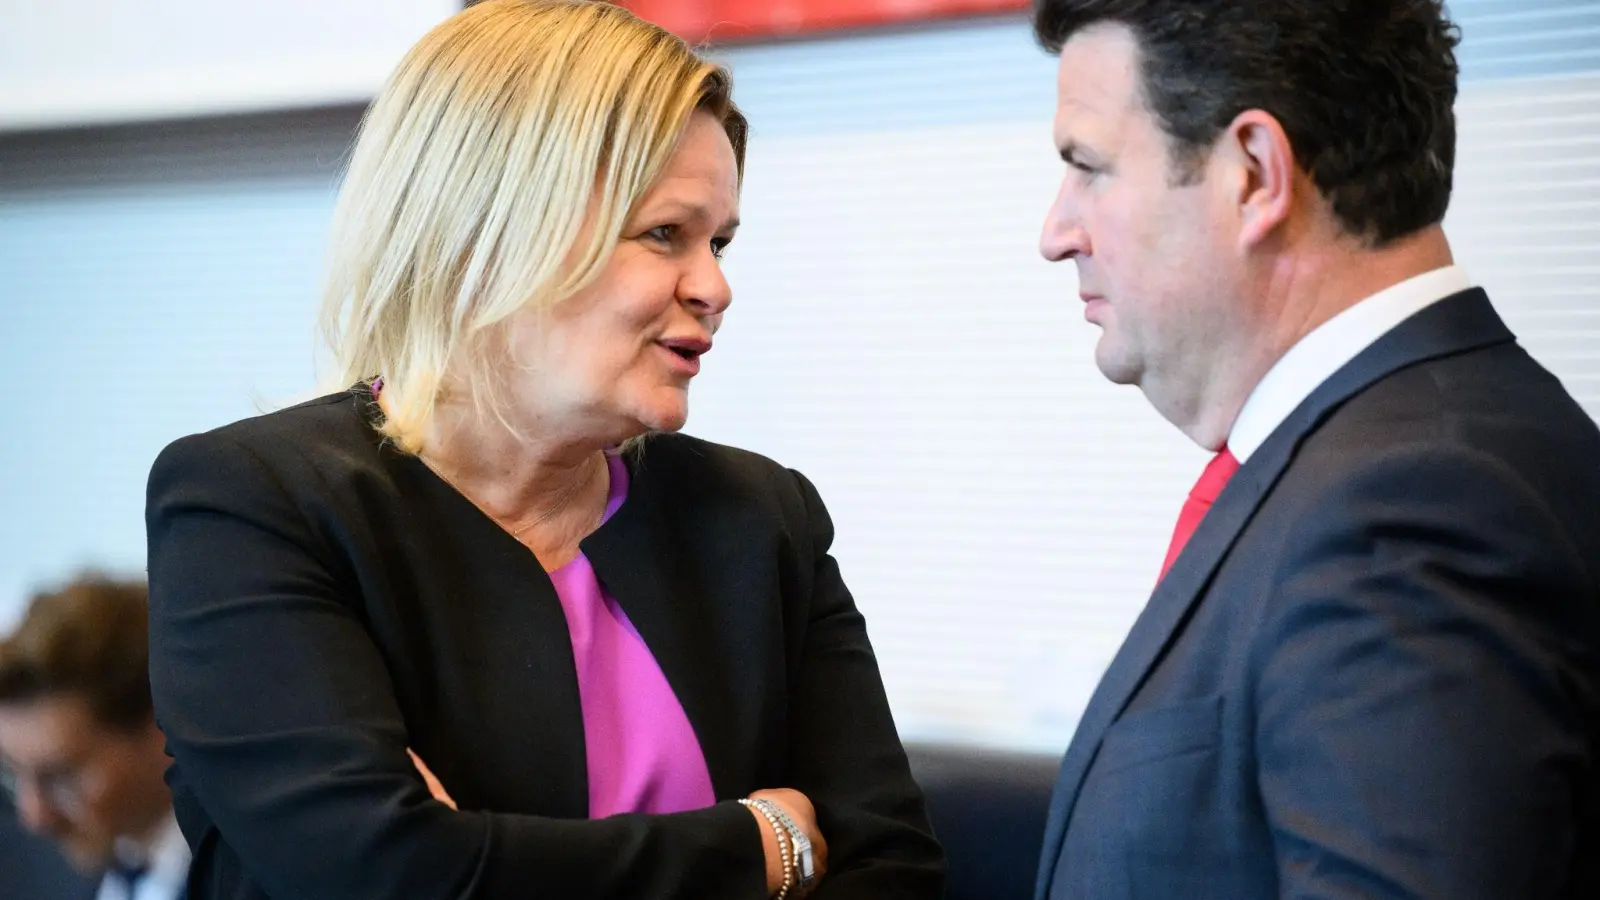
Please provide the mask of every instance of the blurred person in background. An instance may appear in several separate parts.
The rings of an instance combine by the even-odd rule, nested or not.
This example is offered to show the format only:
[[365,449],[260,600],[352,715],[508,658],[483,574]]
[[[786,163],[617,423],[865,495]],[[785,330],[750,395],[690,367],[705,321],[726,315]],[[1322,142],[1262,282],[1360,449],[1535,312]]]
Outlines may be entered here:
[[174,818],[171,796],[162,776],[169,762],[154,718],[148,674],[146,589],[143,584],[89,576],[33,599],[18,629],[0,644],[0,780],[25,828],[56,843],[74,866],[85,873],[103,873],[97,900],[172,900],[182,896],[191,854]]
[[559,0],[488,0],[438,26],[409,53],[367,114],[336,209],[327,317],[342,389],[315,401],[174,442],[152,468],[147,506],[155,708],[170,741],[178,818],[197,855],[190,898],[413,898],[938,898],[944,865],[892,721],[864,623],[829,552],[833,527],[816,491],[803,476],[754,454],[682,436],[689,390],[732,297],[718,260],[735,233],[746,131],[725,71],[697,57],[683,41],[610,4]]
[[1095,362],[1110,381],[1138,386],[1155,409],[1214,457],[1183,508],[1159,583],[1089,704],[1063,762],[1037,881],[1037,898],[1520,898],[1600,898],[1600,431],[1559,382],[1527,354],[1453,256],[1443,230],[1455,156],[1456,32],[1435,0],[1039,0],[1034,25],[1043,45],[1060,55],[1054,140],[1068,168],[1042,233],[1043,255],[1075,263],[1086,319],[1101,328]]

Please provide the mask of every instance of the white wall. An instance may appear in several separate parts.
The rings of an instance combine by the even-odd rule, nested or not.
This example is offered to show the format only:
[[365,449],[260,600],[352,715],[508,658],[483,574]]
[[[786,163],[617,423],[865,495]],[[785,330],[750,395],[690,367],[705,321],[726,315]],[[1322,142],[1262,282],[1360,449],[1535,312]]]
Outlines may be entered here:
[[[1154,579],[1174,515],[1204,456],[1150,412],[1138,393],[1105,384],[1089,359],[1096,331],[1082,322],[1071,267],[1045,265],[1036,255],[1037,230],[1061,169],[1049,140],[1053,66],[1017,22],[745,49],[727,55],[755,127],[740,237],[726,264],[738,298],[695,392],[691,432],[757,449],[805,471],[817,482],[839,525],[838,556],[869,621],[901,729],[908,735],[1059,749]],[[136,178],[28,189],[0,180],[0,383],[12,386],[11,434],[0,446],[0,617],[13,612],[28,586],[89,560],[134,570],[143,566],[142,489],[150,459],[171,438],[251,413],[253,397],[289,396],[311,382],[313,297],[332,190],[326,170],[244,177]],[[1531,67],[1527,44],[1475,44],[1469,18],[1457,196],[1447,227],[1467,268],[1488,287],[1511,325],[1593,413],[1600,414],[1600,281],[1593,251],[1600,232],[1600,61]],[[1530,41],[1574,25],[1547,15],[1522,33]],[[1482,30],[1500,40],[1516,30],[1492,18]]]
[[460,8],[460,0],[160,0],[0,0],[0,130],[271,110],[304,105],[362,101],[371,96],[403,54],[426,30]]

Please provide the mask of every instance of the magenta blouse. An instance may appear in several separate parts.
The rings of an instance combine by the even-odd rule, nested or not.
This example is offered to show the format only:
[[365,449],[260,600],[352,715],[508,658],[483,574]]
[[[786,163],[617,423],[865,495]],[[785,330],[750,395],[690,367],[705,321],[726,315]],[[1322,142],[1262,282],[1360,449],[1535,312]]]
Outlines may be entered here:
[[[549,575],[565,612],[575,657],[586,743],[590,818],[597,819],[620,813],[671,813],[714,806],[715,797],[701,747],[681,705],[653,655],[616,600],[603,588],[587,558],[581,554]],[[619,456],[607,454],[611,486],[603,521],[610,518],[626,500],[630,475]]]

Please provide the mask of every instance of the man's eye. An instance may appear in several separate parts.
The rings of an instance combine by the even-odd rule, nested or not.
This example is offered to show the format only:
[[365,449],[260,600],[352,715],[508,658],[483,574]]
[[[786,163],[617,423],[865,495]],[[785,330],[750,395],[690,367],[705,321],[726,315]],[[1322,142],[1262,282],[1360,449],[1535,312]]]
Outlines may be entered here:
[[719,260],[723,258],[731,242],[731,239],[714,239],[711,243],[712,252],[715,258]]

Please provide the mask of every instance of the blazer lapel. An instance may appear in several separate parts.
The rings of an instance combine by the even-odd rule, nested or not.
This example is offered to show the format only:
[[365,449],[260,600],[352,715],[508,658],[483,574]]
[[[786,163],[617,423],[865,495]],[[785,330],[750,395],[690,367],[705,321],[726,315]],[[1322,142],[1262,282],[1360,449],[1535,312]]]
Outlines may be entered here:
[[1384,335],[1323,383],[1282,423],[1230,481],[1164,579],[1157,586],[1091,698],[1063,760],[1048,819],[1036,889],[1036,900],[1046,900],[1078,794],[1108,727],[1117,719],[1178,631],[1233,544],[1289,464],[1302,441],[1347,400],[1390,373],[1422,361],[1514,339],[1479,288],[1438,301]]
[[717,658],[735,656],[726,649],[727,636],[717,633],[714,590],[695,576],[683,549],[678,546],[665,504],[658,499],[650,466],[631,466],[629,498],[609,521],[583,541],[582,547],[602,583],[622,607],[652,653],[682,707],[699,741],[717,798],[744,797],[755,733],[742,734],[738,727],[740,704],[730,685],[738,673],[729,673]]
[[[435,709],[443,721],[417,720],[413,747],[447,785],[453,784],[451,765],[459,765],[448,747],[479,714],[478,702],[501,703],[493,714],[495,732],[515,736],[514,752],[524,769],[515,775],[479,770],[461,776],[475,788],[455,797],[468,807],[493,808],[501,780],[513,779],[529,810],[562,818],[582,818],[588,815],[587,763],[581,701],[572,646],[563,608],[552,584],[534,554],[416,457],[387,448],[382,451],[393,461],[392,476],[404,495],[424,498],[431,514],[408,514],[395,554],[429,554],[444,546],[455,559],[446,583],[448,647],[520,667],[521,676],[509,685],[482,686],[495,694],[493,701],[475,693],[482,673],[470,674],[463,683],[474,686],[466,700],[451,699],[455,681],[411,678],[414,709]],[[446,667],[438,677],[461,675]]]
[[1099,749],[1104,732],[1118,716],[1171,639],[1221,561],[1283,467],[1283,459],[1270,464],[1257,454],[1231,479],[1168,572],[1156,588],[1094,692],[1065,755],[1050,808],[1035,896],[1046,898],[1080,787]]

